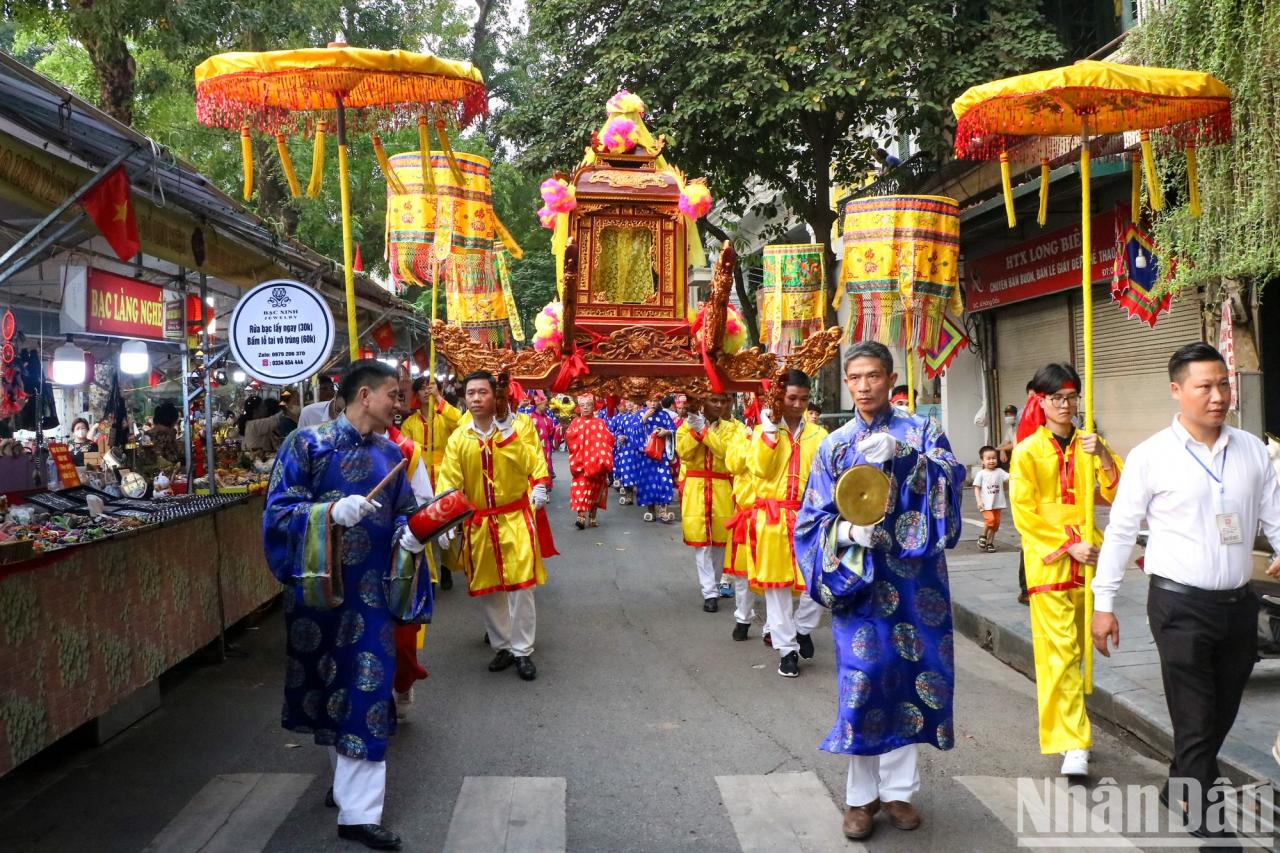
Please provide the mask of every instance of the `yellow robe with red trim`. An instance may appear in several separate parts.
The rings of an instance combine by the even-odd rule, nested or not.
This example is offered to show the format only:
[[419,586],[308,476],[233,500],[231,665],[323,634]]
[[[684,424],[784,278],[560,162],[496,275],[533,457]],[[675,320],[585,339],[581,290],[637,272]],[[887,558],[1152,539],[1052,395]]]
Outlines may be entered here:
[[[1010,469],[1010,505],[1015,525],[1021,536],[1030,604],[1030,614],[1036,678],[1040,746],[1044,755],[1091,747],[1091,728],[1085,707],[1085,689],[1081,664],[1091,642],[1085,609],[1084,569],[1067,554],[1068,547],[1083,540],[1084,528],[1083,500],[1089,463],[1094,465],[1097,503],[1113,501],[1123,464],[1119,456],[1111,453],[1116,469],[1116,479],[1106,478],[1098,458],[1080,451],[1078,433],[1062,452],[1049,429],[1041,427],[1014,448]],[[1100,546],[1103,532],[1095,527],[1093,543]]]
[[784,423],[773,436],[766,434],[761,425],[755,428],[747,458],[749,471],[756,480],[756,504],[752,535],[753,558],[749,578],[752,589],[790,588],[800,593],[807,589],[807,583],[797,564],[794,541],[795,524],[813,461],[821,443],[828,433],[823,427],[805,422],[797,440],[793,438]]
[[681,516],[684,544],[694,547],[727,545],[728,533],[725,524],[733,514],[732,477],[726,465],[726,452],[741,424],[731,419],[722,419],[705,426],[701,433],[693,431],[687,421],[678,428],[675,438],[676,450],[682,465]]
[[732,475],[734,514],[726,523],[728,537],[723,568],[725,574],[748,578],[752,562],[751,531],[754,521],[755,479],[749,471],[748,458],[751,448],[752,431],[744,424],[735,421],[736,429],[731,433],[726,452],[726,466]]
[[469,428],[459,428],[449,439],[438,475],[438,489],[461,488],[478,512],[460,531],[460,563],[468,578],[470,595],[478,596],[501,591],[513,591],[546,582],[545,570],[537,542],[533,509],[530,500],[530,482],[547,478],[545,460],[540,447],[536,449],[515,430],[504,438],[495,430],[486,440]]
[[459,410],[442,398],[437,398],[436,412],[432,415],[430,448],[428,444],[426,430],[426,421],[421,410],[414,412],[404,420],[400,428],[401,432],[409,437],[428,451],[425,460],[430,478],[434,486],[437,471],[443,458],[448,439],[457,428],[462,414]]

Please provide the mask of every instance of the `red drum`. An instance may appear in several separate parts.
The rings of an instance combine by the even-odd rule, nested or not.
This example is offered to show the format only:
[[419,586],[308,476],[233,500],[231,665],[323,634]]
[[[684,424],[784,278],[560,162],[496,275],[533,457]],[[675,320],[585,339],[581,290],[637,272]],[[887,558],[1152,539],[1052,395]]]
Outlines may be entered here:
[[408,520],[409,529],[418,540],[425,543],[460,526],[468,521],[475,512],[475,508],[460,489],[449,489],[413,513]]

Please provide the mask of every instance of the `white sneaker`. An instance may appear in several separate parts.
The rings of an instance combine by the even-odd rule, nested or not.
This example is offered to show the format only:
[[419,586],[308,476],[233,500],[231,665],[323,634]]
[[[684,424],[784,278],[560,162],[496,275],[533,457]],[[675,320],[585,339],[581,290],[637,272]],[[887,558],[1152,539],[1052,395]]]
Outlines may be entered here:
[[1083,777],[1088,775],[1089,761],[1089,749],[1073,749],[1063,753],[1063,762],[1059,775],[1070,777]]
[[397,721],[404,722],[413,703],[413,687],[407,693],[394,692],[395,700]]

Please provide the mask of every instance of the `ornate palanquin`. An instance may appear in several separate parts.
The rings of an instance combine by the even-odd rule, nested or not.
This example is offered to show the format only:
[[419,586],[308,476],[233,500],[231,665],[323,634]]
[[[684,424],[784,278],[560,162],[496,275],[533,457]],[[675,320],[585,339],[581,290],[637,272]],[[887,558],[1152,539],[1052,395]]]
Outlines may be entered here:
[[556,174],[576,196],[576,205],[560,214],[552,244],[558,256],[563,247],[563,283],[560,311],[562,338],[558,349],[481,349],[463,331],[438,322],[433,325],[436,347],[459,375],[478,369],[506,373],[526,388],[549,388],[555,392],[589,390],[601,397],[632,397],[681,392],[696,398],[714,392],[755,391],[784,369],[797,368],[811,375],[838,353],[841,331],[837,326],[817,333],[784,359],[752,347],[732,354],[723,349],[728,307],[737,254],[727,241],[720,252],[704,309],[690,323],[687,286],[689,263],[701,263],[695,222],[680,199],[692,184],[662,158],[664,139],[650,137],[637,111],[612,111],[634,122],[637,141],[626,153],[610,152],[601,142],[609,125],[593,136],[586,158],[571,175]]

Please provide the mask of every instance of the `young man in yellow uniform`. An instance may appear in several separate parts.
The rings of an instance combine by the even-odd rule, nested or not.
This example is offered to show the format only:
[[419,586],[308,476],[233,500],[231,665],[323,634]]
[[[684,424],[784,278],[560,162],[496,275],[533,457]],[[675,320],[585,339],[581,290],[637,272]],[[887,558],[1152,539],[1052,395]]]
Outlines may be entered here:
[[681,493],[681,517],[684,543],[694,549],[695,561],[705,612],[718,612],[720,571],[728,538],[726,523],[733,514],[732,477],[726,465],[726,453],[740,426],[735,420],[723,417],[728,401],[725,394],[712,394],[705,399],[702,412],[688,415],[675,434],[675,448],[682,466],[684,481]]
[[[408,401],[414,411],[405,418],[400,427],[401,434],[415,442],[423,450],[422,457],[433,489],[449,436],[456,430],[461,414],[459,410],[445,400],[429,377],[421,376],[412,381],[412,400]],[[432,569],[437,571],[440,588],[446,590],[453,588],[451,571],[458,569],[456,548],[442,548],[438,560],[432,560]],[[428,436],[428,415],[430,413],[430,435]]]
[[439,491],[460,487],[477,511],[461,531],[461,564],[467,575],[470,595],[482,598],[489,643],[496,653],[488,668],[494,673],[515,665],[520,678],[531,682],[537,675],[532,656],[536,625],[534,586],[545,584],[546,576],[536,532],[535,511],[546,504],[549,480],[542,449],[521,438],[516,429],[514,412],[508,409],[503,417],[498,417],[497,381],[488,371],[477,371],[464,378],[463,391],[471,420],[450,437],[440,469],[437,484]]
[[1110,502],[1115,496],[1123,464],[1099,436],[1078,431],[1073,421],[1080,405],[1082,384],[1076,371],[1069,364],[1050,364],[1035,373],[1011,460],[1009,501],[1015,526],[1021,535],[1030,605],[1039,717],[1039,736],[1042,753],[1063,755],[1062,776],[1086,776],[1092,734],[1085,706],[1082,659],[1092,640],[1085,613],[1084,566],[1095,564],[1102,539],[1101,530],[1095,527],[1092,541],[1085,541],[1084,503],[1088,474],[1092,468],[1100,501]]
[[[794,535],[797,513],[800,508],[812,463],[827,430],[806,420],[805,415],[810,395],[810,378],[795,369],[785,374],[782,412],[761,411],[761,423],[755,428],[747,466],[756,482],[755,518],[753,528],[753,562],[749,579],[751,588],[764,591],[767,627],[780,658],[779,675],[793,678],[799,676],[799,658],[812,659],[814,650],[811,633],[818,624],[822,610],[816,601],[805,593],[808,585],[797,564]],[[799,595],[798,605],[792,600]]]

